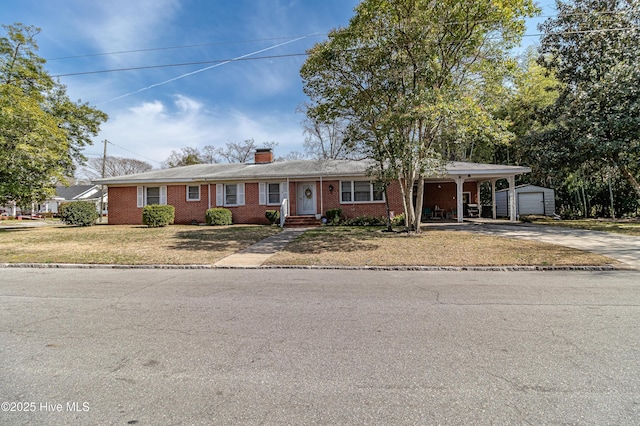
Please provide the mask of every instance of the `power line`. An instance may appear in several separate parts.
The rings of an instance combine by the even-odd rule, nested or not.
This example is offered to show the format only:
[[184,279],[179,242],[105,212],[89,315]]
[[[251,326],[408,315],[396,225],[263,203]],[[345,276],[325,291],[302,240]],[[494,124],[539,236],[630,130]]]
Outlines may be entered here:
[[[91,57],[116,55],[123,54],[149,52],[155,51],[174,50],[221,45],[251,43],[269,41],[286,40],[295,39],[303,36],[286,36],[282,37],[248,40],[221,42],[214,42],[190,45],[160,47],[141,49],[128,50],[111,52],[94,53],[78,55],[61,57],[46,59],[46,61],[53,61],[84,58]],[[310,36],[323,36],[327,34],[318,33]]]
[[263,52],[277,48],[303,39],[314,35],[305,36],[284,42],[265,48],[239,56],[228,61],[222,62],[177,76],[161,82],[152,84],[150,85],[134,91],[126,93],[101,103],[98,106],[118,100],[156,87],[161,86],[186,77],[221,66],[233,61],[238,60],[259,54]]
[[102,70],[78,72],[53,75],[51,77],[55,78],[59,77],[94,74],[117,72],[150,69],[175,67],[220,63],[247,61],[270,59],[283,58],[301,56],[306,56],[306,53],[294,53],[292,54],[286,54],[254,57],[213,60],[182,63],[168,64],[155,65],[132,67]]
[[[109,73],[150,69],[154,69],[209,64],[221,64],[233,62],[249,61],[269,59],[275,59],[292,57],[307,56],[307,53],[292,53],[290,54],[273,55],[256,57],[241,57],[229,59],[225,59],[168,64],[153,65],[111,69],[104,70],[86,71],[60,74],[52,75],[53,78],[73,76]],[[525,34],[520,37],[533,37],[550,36],[593,33],[610,32],[633,30],[640,29],[636,27],[624,27],[622,28],[610,28],[586,30],[565,31],[552,33],[545,33]],[[489,37],[489,39],[497,39],[497,37]]]
[[162,163],[155,160],[135,152],[123,147],[116,144],[110,141],[107,141],[108,143],[116,147],[129,152],[138,156],[144,158],[157,164],[161,164]]
[[[54,61],[92,57],[146,52],[170,50],[176,50],[212,46],[261,42],[294,39],[301,37],[303,36],[285,36],[259,39],[239,40],[216,42],[212,42],[188,45],[169,46],[108,52],[102,52],[51,58],[46,59],[46,61]],[[567,13],[562,16],[578,16],[587,15],[591,16],[598,15],[604,15],[625,14],[631,12],[631,10],[623,10],[619,11],[601,11],[581,12]],[[486,23],[492,21],[486,20],[474,20],[466,21],[451,21],[443,23],[445,25],[462,25]],[[557,13],[552,15],[543,15],[531,17],[530,19],[544,19],[558,17]],[[311,36],[327,36],[329,33],[318,33]]]

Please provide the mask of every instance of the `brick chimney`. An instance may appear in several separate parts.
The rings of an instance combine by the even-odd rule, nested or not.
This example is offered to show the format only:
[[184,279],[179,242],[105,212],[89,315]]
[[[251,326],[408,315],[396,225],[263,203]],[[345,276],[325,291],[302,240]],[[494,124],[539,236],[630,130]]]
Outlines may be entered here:
[[256,149],[254,159],[254,163],[257,164],[263,164],[272,163],[273,161],[273,152],[271,148],[259,148],[261,149]]

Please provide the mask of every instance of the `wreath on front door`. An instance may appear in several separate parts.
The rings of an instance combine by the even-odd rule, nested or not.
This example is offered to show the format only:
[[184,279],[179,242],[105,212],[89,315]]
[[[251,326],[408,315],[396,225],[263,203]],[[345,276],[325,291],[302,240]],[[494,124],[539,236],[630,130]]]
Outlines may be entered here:
[[305,194],[306,198],[310,199],[312,195],[312,192],[310,188],[308,188],[305,190]]

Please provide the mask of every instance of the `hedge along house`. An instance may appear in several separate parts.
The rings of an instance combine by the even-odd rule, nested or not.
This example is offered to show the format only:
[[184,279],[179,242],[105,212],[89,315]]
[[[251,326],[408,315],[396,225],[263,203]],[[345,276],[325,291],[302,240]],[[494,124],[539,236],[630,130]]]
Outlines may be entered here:
[[[301,217],[319,221],[328,209],[341,208],[345,217],[374,216],[386,216],[386,202],[383,186],[367,174],[368,160],[302,160],[274,162],[271,149],[256,150],[254,163],[232,164],[203,164],[151,171],[139,174],[95,180],[94,183],[107,185],[109,193],[109,224],[142,224],[142,207],[151,204],[167,204],[175,206],[175,224],[203,223],[207,208],[222,207],[231,210],[234,223],[267,224],[266,210],[281,210],[281,225],[291,224]],[[443,175],[428,180],[425,187],[424,206],[449,212],[463,211],[465,203],[479,203],[479,182],[506,178],[513,189],[516,175],[529,172],[529,168],[469,163],[450,163]],[[397,214],[404,212],[399,184],[393,183],[387,188],[390,210]],[[456,215],[456,219],[461,222],[464,215]]]

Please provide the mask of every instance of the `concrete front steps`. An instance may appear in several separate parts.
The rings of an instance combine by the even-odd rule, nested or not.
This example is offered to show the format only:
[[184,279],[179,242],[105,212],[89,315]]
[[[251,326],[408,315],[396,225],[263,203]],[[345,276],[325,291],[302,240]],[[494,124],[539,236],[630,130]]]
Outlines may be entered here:
[[321,219],[316,219],[315,216],[288,216],[285,221],[284,228],[292,228],[313,227],[317,227],[322,225]]

